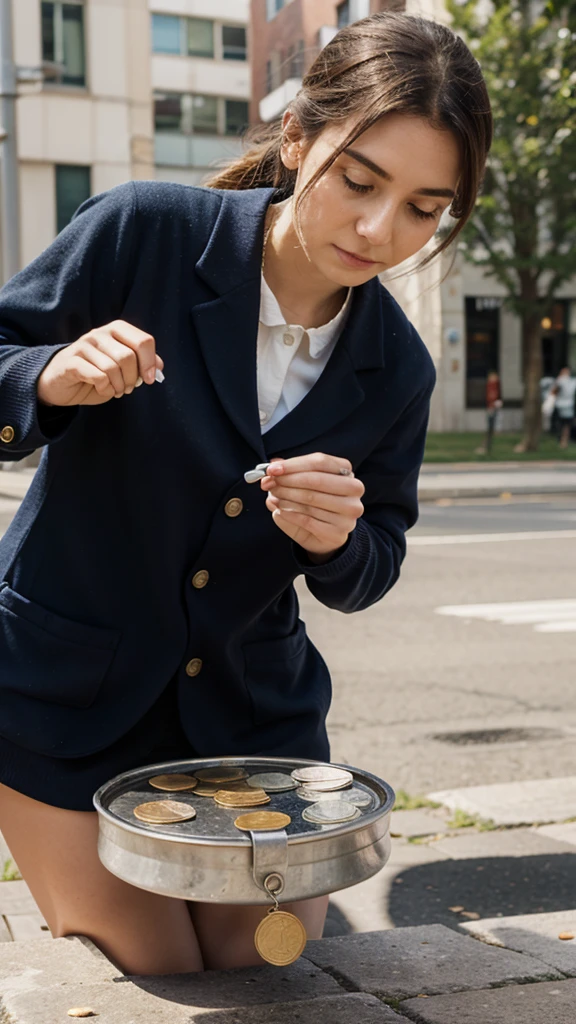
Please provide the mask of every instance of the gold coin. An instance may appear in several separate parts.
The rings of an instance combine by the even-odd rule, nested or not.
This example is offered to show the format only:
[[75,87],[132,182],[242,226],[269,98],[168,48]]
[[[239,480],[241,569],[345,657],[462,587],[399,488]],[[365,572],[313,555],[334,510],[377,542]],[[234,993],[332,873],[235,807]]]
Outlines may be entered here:
[[209,797],[214,797],[220,788],[217,784],[205,783],[200,782],[194,790],[194,796]]
[[159,800],[144,803],[139,805],[135,808],[133,813],[139,820],[153,824],[162,824],[179,822],[193,819],[196,815],[195,809],[188,804],[172,800]]
[[210,767],[196,771],[194,776],[199,780],[203,782],[223,783],[242,780],[246,778],[248,774],[246,770],[240,767],[229,767],[223,766],[221,767]]
[[238,807],[249,807],[258,806],[270,802],[271,798],[262,790],[253,790],[249,793],[229,791],[221,791],[217,792],[214,798],[216,803],[221,806],[233,808]]
[[257,927],[254,939],[255,947],[262,958],[273,965],[284,966],[292,963],[298,959],[304,950],[307,940],[306,931],[301,921],[289,912],[274,910],[267,915]]
[[241,830],[271,830],[282,829],[291,823],[292,818],[288,815],[280,812],[266,811],[262,811],[244,814],[238,817],[234,823],[237,828]]
[[189,775],[175,773],[173,774],[165,774],[153,777],[148,780],[150,785],[157,789],[176,792],[194,789],[198,784],[197,780]]

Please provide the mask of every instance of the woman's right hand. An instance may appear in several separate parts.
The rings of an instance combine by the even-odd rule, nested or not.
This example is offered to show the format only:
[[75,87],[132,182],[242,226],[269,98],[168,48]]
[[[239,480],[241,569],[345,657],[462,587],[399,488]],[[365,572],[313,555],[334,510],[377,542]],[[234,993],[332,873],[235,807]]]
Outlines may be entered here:
[[118,320],[87,333],[75,342],[58,351],[46,366],[38,380],[37,394],[41,403],[51,406],[98,405],[131,393],[141,383],[154,384],[156,369],[163,370],[163,360],[156,353],[155,338],[126,322]]

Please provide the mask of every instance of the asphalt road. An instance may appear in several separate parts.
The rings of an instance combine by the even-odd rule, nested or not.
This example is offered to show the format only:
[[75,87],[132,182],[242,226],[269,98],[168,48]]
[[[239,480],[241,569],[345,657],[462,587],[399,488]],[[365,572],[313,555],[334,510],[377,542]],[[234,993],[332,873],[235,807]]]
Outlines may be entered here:
[[[346,616],[320,606],[299,580],[302,611],[311,636],[328,661],[333,676],[334,698],[329,720],[333,759],[365,767],[388,779],[394,786],[415,794],[453,786],[576,774],[576,697],[574,651],[576,632],[561,631],[576,615],[576,539],[567,535],[523,540],[520,534],[576,530],[576,496],[555,498],[460,500],[423,505],[399,583],[383,601],[364,612]],[[0,498],[0,532],[5,530],[18,506],[17,500]],[[492,543],[484,535],[492,533],[498,536]],[[514,609],[493,607],[513,603]],[[574,612],[566,600],[575,600]]]

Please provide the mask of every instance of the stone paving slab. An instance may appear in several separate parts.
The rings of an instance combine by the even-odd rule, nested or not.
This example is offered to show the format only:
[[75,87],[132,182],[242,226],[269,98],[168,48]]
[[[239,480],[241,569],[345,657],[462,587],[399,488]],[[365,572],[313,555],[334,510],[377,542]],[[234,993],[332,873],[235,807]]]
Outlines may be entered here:
[[576,816],[576,776],[536,780],[452,789],[429,794],[430,799],[438,802],[452,810],[459,809],[501,825],[516,825],[561,822]]
[[511,983],[542,980],[561,977],[554,968],[522,954],[475,942],[440,924],[380,932],[374,932],[308,942],[305,956],[344,984],[375,995],[403,999],[423,993],[430,995]]
[[133,982],[141,989],[160,999],[170,1001],[176,1004],[191,1003],[198,1008],[232,1008],[244,1006],[300,1001],[341,994],[342,990],[336,981],[307,959],[302,958],[288,967],[279,968],[268,965],[225,971],[208,971],[197,974],[184,974],[154,977],[128,977],[124,983]]
[[411,999],[401,1004],[402,1012],[417,1024],[574,1024],[576,1017],[576,981],[566,981],[500,988],[487,991],[478,991],[433,997],[429,999]]
[[504,492],[516,494],[529,493],[564,493],[576,491],[576,471],[573,467],[545,469],[533,469],[523,466],[522,469],[510,470],[493,469],[481,471],[470,471],[446,472],[444,467],[440,470],[433,471],[429,469],[419,478],[419,495],[422,500],[441,497],[454,497],[499,495]]
[[0,883],[0,915],[9,914],[32,914],[38,912],[38,908],[26,883],[20,879],[15,881]]
[[[576,909],[546,914],[519,915],[511,917],[499,917],[462,924],[460,927],[472,935],[486,942],[531,955],[570,976],[576,977]],[[575,937],[571,940],[559,939],[559,934],[571,934]]]
[[[191,1024],[197,1020],[205,1024],[293,1024],[297,1021],[307,1024],[398,1024],[404,1019],[373,997],[363,994],[345,994],[335,997],[320,998],[297,1003],[266,1004],[230,1009],[196,1007],[194,1003],[194,984],[190,981],[187,1001],[177,1004],[169,1002],[142,989],[132,982],[83,986],[78,993],[72,993],[70,988],[15,994],[4,1001],[4,1012],[11,1024],[62,1024],[70,1019],[66,1013],[74,1004],[91,1008],[98,1016],[89,1019],[98,1024]],[[70,1002],[73,994],[81,995],[81,1003]]]
[[77,989],[82,987],[84,978],[87,982],[100,982],[111,981],[119,976],[118,970],[103,956],[96,956],[79,940],[74,937],[57,939],[47,942],[43,939],[33,941],[8,943],[3,945],[0,960],[0,997],[6,997],[11,993],[36,990],[43,993],[51,986],[71,986]]
[[413,810],[393,811],[391,817],[391,833],[408,838],[440,834],[450,831],[446,818],[446,814],[441,811],[429,808],[424,808]]
[[538,833],[557,841],[572,845],[576,848],[576,821],[560,824],[554,824],[542,826],[538,829]]
[[[457,836],[442,838],[434,843],[434,848],[450,858],[459,860],[488,857],[512,857],[516,858],[542,856],[565,853],[576,853],[573,847],[567,843],[561,842],[533,829],[511,829],[480,832],[470,829],[466,832],[460,832]],[[573,866],[576,872],[576,858]]]

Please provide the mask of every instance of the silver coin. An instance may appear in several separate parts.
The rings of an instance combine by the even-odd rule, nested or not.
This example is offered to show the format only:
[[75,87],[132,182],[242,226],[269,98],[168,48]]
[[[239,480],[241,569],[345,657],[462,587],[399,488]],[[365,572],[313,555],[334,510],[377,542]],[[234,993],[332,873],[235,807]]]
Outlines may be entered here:
[[344,780],[328,781],[321,780],[308,782],[306,785],[309,789],[314,790],[318,793],[329,793],[341,790],[351,786],[353,780],[352,778]]
[[321,792],[309,785],[301,785],[295,794],[298,798],[308,802],[324,802],[328,800],[344,800],[349,803],[352,803],[358,807],[370,807],[374,802],[371,794],[357,787],[347,788],[345,794],[343,791],[341,795],[336,796],[334,791]]
[[293,778],[300,782],[311,784],[317,782],[339,782],[343,784],[353,782],[353,777],[352,772],[329,765],[319,765],[294,769],[291,774]]
[[326,800],[311,805],[302,812],[302,817],[306,820],[315,823],[321,824],[346,822],[354,819],[360,817],[361,813],[360,809],[354,805],[344,800]]
[[280,792],[295,789],[299,784],[288,775],[281,773],[262,773],[251,776],[246,780],[248,785],[256,788],[260,788],[267,792]]

